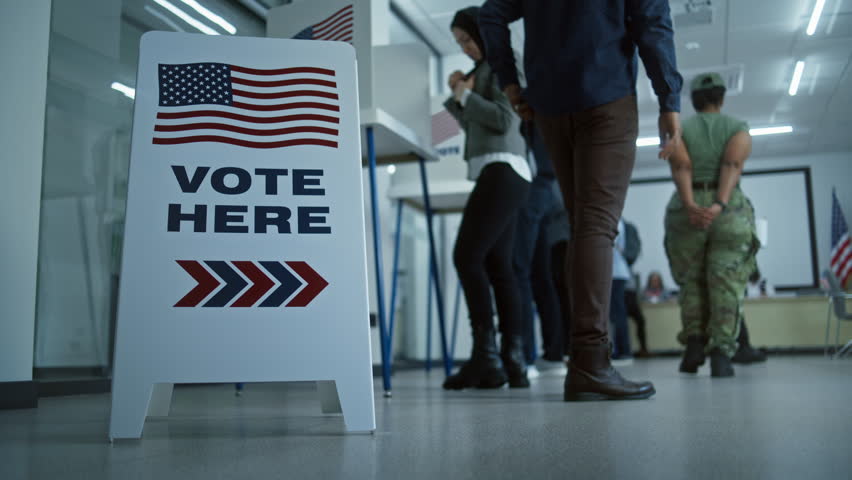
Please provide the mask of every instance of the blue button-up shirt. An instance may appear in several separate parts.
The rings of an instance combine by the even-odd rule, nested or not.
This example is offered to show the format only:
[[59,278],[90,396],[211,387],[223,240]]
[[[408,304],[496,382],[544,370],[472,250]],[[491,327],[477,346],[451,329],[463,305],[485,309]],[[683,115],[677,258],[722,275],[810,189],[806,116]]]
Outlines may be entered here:
[[636,52],[641,57],[659,100],[660,112],[678,112],[680,108],[680,93],[683,81],[677,70],[672,25],[668,0],[488,0],[481,9],[479,21],[481,33],[486,46],[486,56],[497,76],[501,87],[518,83],[518,76],[510,43],[509,23],[523,17],[525,29],[524,66],[528,86],[524,95],[534,110],[548,114],[574,113],[614,101],[636,92],[637,63]]

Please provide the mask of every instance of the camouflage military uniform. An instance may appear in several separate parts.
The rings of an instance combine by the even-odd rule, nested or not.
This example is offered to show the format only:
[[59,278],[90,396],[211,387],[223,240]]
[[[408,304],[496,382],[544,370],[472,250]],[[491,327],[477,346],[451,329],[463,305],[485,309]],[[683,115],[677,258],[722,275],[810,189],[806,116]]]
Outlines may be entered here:
[[[740,313],[748,277],[754,269],[755,255],[759,245],[756,235],[753,206],[737,185],[732,193],[726,210],[718,216],[708,230],[699,229],[689,224],[687,212],[676,191],[667,207],[665,219],[666,236],[665,245],[673,276],[680,288],[679,299],[683,329],[677,339],[685,345],[688,336],[700,336],[707,339],[706,352],[716,348],[729,357],[736,353]],[[693,120],[706,114],[699,114],[683,123],[684,140],[693,162],[693,190],[695,203],[704,207],[710,207],[715,200],[721,156],[728,139],[737,132],[748,127],[744,123],[719,114],[707,124],[708,118]],[[707,182],[704,188],[697,184]]]

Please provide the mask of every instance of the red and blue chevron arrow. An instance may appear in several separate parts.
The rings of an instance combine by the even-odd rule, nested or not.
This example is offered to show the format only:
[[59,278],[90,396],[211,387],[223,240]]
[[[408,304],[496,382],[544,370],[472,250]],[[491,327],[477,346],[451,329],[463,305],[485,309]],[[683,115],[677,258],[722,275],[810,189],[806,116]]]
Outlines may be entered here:
[[192,260],[177,260],[178,265],[186,271],[198,284],[176,303],[174,307],[197,307],[206,299],[202,307],[280,307],[292,296],[286,307],[306,307],[328,286],[328,282],[313,269],[308,263],[301,261],[278,262],[274,261],[232,261],[210,260],[201,262]]

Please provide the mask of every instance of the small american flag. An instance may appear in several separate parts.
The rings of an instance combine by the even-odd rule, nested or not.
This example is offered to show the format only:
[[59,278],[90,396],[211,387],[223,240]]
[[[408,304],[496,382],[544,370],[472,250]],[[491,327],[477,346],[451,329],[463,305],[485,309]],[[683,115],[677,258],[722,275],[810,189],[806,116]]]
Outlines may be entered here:
[[432,115],[431,123],[432,135],[432,145],[434,146],[440,144],[449,139],[457,135],[461,132],[460,126],[456,120],[447,110],[444,109],[439,112]]
[[159,81],[159,106],[153,144],[170,145],[200,142],[217,142],[252,148],[279,148],[300,145],[315,145],[337,148],[338,129],[340,109],[334,70],[314,67],[299,67],[276,69],[257,69],[219,63],[193,63],[189,64],[160,64],[158,73]]
[[354,19],[353,6],[350,4],[318,23],[310,26],[306,28],[294,36],[293,39],[318,40],[352,42],[354,29]]
[[832,245],[830,267],[835,277],[839,280],[841,285],[845,285],[846,281],[852,272],[852,242],[850,242],[848,227],[835,192],[833,189],[832,194],[832,222],[831,233]]

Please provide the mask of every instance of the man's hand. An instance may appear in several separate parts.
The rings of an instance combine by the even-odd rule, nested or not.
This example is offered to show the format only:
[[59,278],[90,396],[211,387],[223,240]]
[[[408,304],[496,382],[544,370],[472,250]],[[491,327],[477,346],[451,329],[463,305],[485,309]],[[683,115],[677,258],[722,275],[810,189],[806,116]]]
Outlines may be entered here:
[[508,97],[509,101],[513,108],[522,119],[526,121],[532,120],[534,116],[534,111],[528,104],[522,95],[520,86],[516,84],[510,84],[504,90],[504,94]]
[[454,97],[457,102],[461,102],[463,94],[467,90],[472,90],[474,85],[475,77],[476,76],[472,75],[466,80],[462,79],[457,81],[456,82],[453,89]]
[[678,112],[662,112],[659,117],[658,125],[659,127],[660,142],[661,150],[658,158],[666,160],[673,154],[680,144],[681,138],[681,128]]
[[458,70],[452,72],[448,78],[448,85],[451,91],[455,91],[455,87],[458,82],[464,80],[464,73]]

